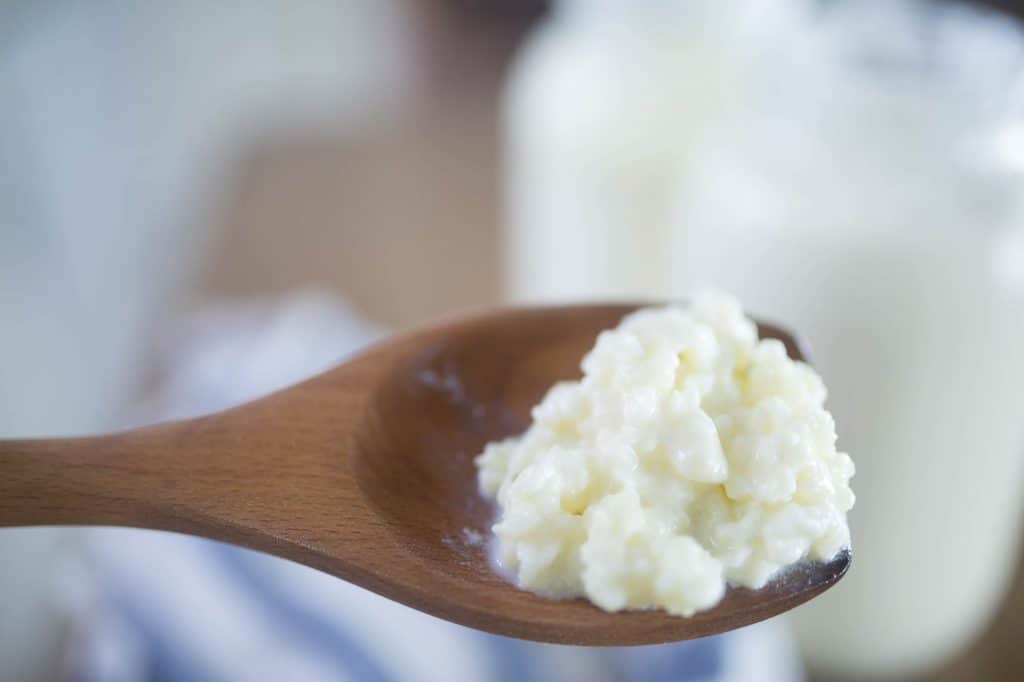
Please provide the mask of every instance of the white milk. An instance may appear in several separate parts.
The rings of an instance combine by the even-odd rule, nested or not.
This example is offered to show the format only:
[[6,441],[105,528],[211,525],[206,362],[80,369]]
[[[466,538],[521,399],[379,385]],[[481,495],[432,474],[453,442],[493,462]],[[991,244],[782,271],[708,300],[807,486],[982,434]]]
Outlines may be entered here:
[[[690,243],[702,260],[693,270],[738,294],[751,311],[767,311],[811,340],[814,364],[830,387],[829,408],[836,417],[841,446],[856,458],[858,503],[850,515],[855,561],[849,575],[827,594],[791,614],[802,644],[813,664],[848,673],[895,673],[925,666],[955,650],[977,632],[1003,593],[1017,557],[1024,461],[1024,290],[997,267],[997,237],[970,233],[876,236],[833,230],[765,234],[722,228]],[[1015,266],[1024,273],[1024,257]]]
[[[1021,202],[1021,137],[1006,116],[1015,73],[1020,73],[1020,39],[1002,26],[954,15],[919,16],[890,11],[892,6],[879,4],[836,22],[825,53],[835,60],[816,91],[812,81],[773,102],[703,165],[682,214],[675,253],[685,255],[686,265],[677,269],[679,289],[711,284],[734,291],[754,314],[769,315],[805,335],[830,393],[828,406],[836,418],[840,444],[857,462],[857,504],[850,516],[854,554],[851,572],[835,589],[791,614],[805,653],[816,668],[848,676],[914,674],[936,665],[977,635],[1003,595],[1018,557],[1024,481],[1024,213]],[[917,44],[907,35],[927,35],[936,42]],[[856,66],[885,63],[886,69]]]
[[801,16],[803,1],[697,0],[681,3],[665,0],[582,0],[558,3],[555,15],[530,37],[511,70],[504,101],[506,241],[506,293],[514,300],[556,300],[666,297],[672,284],[673,208],[695,152],[734,111],[742,109],[752,62],[781,27]]
[[[742,12],[757,2],[633,3],[644,11],[627,12],[625,0],[574,4],[533,37],[512,72],[506,103],[507,293],[514,299],[672,298],[705,284],[736,292],[752,314],[770,315],[808,337],[830,394],[841,446],[857,463],[853,569],[836,589],[794,612],[792,619],[811,664],[829,674],[852,676],[912,673],[934,665],[976,635],[1004,592],[1019,545],[1024,454],[1024,213],[1015,201],[1024,181],[981,154],[997,131],[1020,63],[1021,41],[1008,27],[950,10],[942,17],[894,2],[836,4],[846,15],[807,28],[799,3],[773,3],[790,11],[770,30],[745,32]],[[648,9],[698,8],[673,18]],[[1016,147],[1016,162],[1024,166],[1024,144]]]

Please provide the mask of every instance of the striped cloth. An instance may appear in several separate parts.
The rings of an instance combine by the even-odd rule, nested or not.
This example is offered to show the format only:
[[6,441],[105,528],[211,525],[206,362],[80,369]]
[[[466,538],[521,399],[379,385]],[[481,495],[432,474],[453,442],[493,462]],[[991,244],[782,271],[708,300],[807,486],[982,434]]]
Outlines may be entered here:
[[[725,635],[669,645],[626,648],[593,648],[538,644],[482,633],[426,615],[304,566],[224,544],[175,534],[127,529],[93,529],[79,533],[80,552],[66,575],[63,604],[71,628],[66,679],[81,682],[288,680],[303,681],[415,682],[426,681],[537,682],[788,681],[802,678],[785,627],[773,621]],[[334,364],[344,355],[382,335],[341,303],[323,294],[305,293],[272,304],[216,307],[196,317],[170,352],[168,383],[138,421],[195,414],[229,406],[285,385]]]

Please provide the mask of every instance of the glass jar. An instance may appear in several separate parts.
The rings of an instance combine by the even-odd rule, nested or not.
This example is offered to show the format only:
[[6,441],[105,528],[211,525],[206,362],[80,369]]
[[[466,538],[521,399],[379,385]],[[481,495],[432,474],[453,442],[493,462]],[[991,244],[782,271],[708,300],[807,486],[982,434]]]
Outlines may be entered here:
[[849,575],[828,593],[792,613],[791,620],[811,664],[828,673],[855,677],[917,674],[951,656],[981,630],[1004,594],[1018,556],[1024,474],[1024,219],[1022,208],[1024,141],[1013,93],[1021,94],[1021,39],[1001,21],[957,8],[938,10],[907,3],[870,3],[835,7],[819,26],[812,57],[793,61],[815,66],[787,73],[786,85],[764,93],[744,126],[703,161],[685,192],[675,250],[687,256],[678,287],[716,285],[737,293],[753,313],[771,316],[805,335],[829,390],[841,448],[851,453],[858,469],[852,485],[859,498],[850,516],[855,559]]
[[695,153],[745,104],[746,84],[758,59],[789,27],[803,21],[807,4],[801,0],[689,0],[577,0],[558,3],[552,16],[529,38],[514,64],[507,83],[504,102],[505,174],[505,291],[510,299],[528,301],[667,297],[673,284],[673,270],[679,266],[672,251],[674,205]]

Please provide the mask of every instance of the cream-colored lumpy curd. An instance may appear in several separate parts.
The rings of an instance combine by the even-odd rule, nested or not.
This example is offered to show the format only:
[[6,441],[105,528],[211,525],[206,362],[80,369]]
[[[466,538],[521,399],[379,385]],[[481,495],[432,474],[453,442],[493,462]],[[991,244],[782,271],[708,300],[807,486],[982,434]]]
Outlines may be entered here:
[[556,384],[533,410],[533,423],[523,435],[488,444],[477,460],[481,492],[498,502],[501,517],[494,526],[496,560],[523,588],[558,597],[585,596],[606,611],[659,607],[684,616],[712,606],[722,598],[727,583],[758,589],[782,568],[803,559],[828,560],[850,543],[846,514],[855,501],[848,483],[855,469],[849,456],[836,450],[834,421],[824,406],[827,391],[815,370],[788,357],[781,341],[758,338],[757,329],[733,297],[708,292],[697,296],[691,305],[641,309],[625,317],[617,328],[602,332],[582,364],[583,380]]

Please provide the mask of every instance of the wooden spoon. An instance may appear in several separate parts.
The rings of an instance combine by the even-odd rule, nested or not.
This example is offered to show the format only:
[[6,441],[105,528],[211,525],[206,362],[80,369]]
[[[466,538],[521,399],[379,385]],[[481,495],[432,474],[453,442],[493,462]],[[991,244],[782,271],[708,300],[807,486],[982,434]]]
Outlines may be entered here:
[[[258,400],[217,414],[108,435],[65,439],[0,441],[0,526],[80,524],[130,526],[180,532],[238,544],[306,564],[433,615],[474,628],[526,639],[579,645],[629,645],[676,641],[719,633],[773,616],[812,598],[840,580],[851,562],[847,552],[828,562],[797,566],[761,590],[730,589],[719,606],[686,619],[658,611],[605,612],[583,600],[550,600],[516,588],[492,573],[483,546],[470,541],[474,533],[486,536],[495,510],[478,495],[473,458],[488,441],[523,431],[529,425],[529,410],[555,381],[579,377],[579,362],[601,330],[615,326],[636,305],[584,305],[563,307],[512,309],[441,323],[392,338],[321,375]],[[759,333],[783,340],[792,358],[803,357],[792,335],[763,324]]]

